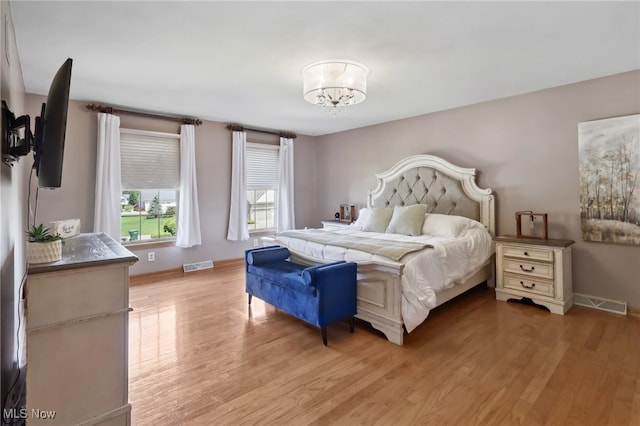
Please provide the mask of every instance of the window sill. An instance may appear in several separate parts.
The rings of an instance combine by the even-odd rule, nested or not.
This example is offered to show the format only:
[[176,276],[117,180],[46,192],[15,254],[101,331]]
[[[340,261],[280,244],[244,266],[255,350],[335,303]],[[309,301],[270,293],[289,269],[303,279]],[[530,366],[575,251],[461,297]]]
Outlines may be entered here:
[[144,250],[148,249],[175,246],[175,239],[165,239],[161,240],[153,241],[129,242],[121,244],[126,248],[131,251]]
[[249,231],[249,232],[250,237],[259,238],[257,237],[270,236],[275,236],[277,233],[275,229],[270,229],[268,230],[261,230]]

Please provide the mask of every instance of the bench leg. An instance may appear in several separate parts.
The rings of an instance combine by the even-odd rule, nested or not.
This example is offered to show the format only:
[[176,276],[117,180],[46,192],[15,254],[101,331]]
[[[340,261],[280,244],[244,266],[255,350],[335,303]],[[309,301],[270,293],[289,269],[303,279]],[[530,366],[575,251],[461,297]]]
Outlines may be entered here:
[[322,326],[324,327],[321,327],[322,337],[324,345],[327,346],[327,331],[326,326]]
[[353,333],[354,333],[355,325],[355,318],[353,315],[351,318],[350,316],[349,322],[350,332]]
[[248,303],[250,306],[252,299],[252,294],[248,294]]

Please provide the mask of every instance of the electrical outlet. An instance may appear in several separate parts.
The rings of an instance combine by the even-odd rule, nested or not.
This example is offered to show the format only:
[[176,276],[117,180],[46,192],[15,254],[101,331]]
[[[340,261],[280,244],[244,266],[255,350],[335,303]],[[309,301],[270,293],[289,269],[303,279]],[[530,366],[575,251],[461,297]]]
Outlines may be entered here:
[[258,239],[254,239],[253,241],[253,245],[254,247],[258,247],[259,245],[259,241]]
[[148,252],[148,261],[152,262],[155,261],[155,252]]

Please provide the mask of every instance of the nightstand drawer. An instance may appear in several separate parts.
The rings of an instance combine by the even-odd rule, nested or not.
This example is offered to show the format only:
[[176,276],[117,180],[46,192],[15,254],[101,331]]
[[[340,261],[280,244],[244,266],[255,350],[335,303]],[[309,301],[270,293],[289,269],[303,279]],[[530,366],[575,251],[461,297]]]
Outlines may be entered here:
[[544,278],[552,280],[554,276],[553,263],[532,262],[524,260],[505,258],[503,261],[503,268],[504,272],[508,272],[516,274],[533,276],[534,277]]
[[350,226],[350,222],[338,221],[333,220],[331,221],[322,221],[323,229],[334,231],[342,229],[348,229]]
[[540,249],[520,246],[514,246],[504,245],[503,254],[504,256],[511,257],[534,260],[545,261],[553,262],[553,251],[551,250]]
[[553,297],[554,294],[553,281],[548,280],[525,277],[521,275],[517,276],[518,275],[504,274],[504,286],[507,288]]

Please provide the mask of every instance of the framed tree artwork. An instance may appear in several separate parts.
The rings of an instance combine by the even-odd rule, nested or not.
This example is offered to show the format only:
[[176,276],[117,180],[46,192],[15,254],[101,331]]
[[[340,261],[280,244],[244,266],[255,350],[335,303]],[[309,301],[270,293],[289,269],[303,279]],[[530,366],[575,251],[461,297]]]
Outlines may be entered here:
[[614,243],[640,245],[640,114],[578,123],[580,197],[580,207],[582,236],[584,240]]

